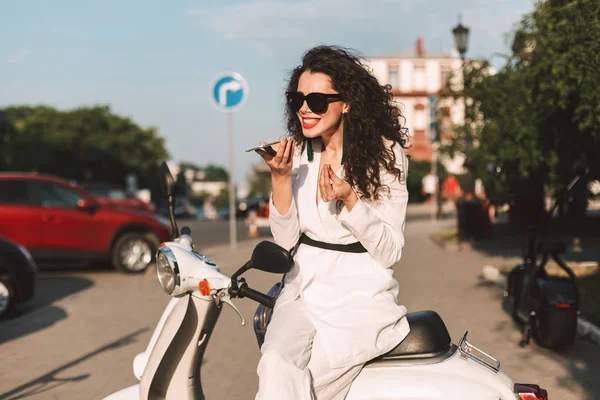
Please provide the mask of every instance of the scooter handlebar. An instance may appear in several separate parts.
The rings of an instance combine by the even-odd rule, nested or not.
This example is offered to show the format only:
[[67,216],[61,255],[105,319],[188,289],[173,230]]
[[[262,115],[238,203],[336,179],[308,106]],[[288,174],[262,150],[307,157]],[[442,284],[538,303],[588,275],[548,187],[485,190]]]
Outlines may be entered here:
[[272,309],[274,307],[276,300],[272,297],[250,288],[245,282],[239,288],[238,296],[241,298],[246,297],[259,303],[267,307]]

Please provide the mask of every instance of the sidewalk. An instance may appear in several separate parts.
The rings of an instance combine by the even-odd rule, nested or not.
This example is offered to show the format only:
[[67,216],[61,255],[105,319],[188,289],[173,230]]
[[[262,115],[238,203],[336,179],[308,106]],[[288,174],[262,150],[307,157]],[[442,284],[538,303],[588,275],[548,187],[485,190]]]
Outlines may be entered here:
[[406,244],[402,261],[395,267],[396,277],[401,284],[400,302],[408,307],[410,312],[426,309],[436,310],[443,318],[454,342],[468,329],[469,341],[502,361],[501,369],[517,382],[528,383],[537,383],[548,390],[552,399],[600,399],[600,380],[597,375],[600,370],[600,347],[585,339],[579,339],[573,348],[561,353],[541,349],[534,344],[524,348],[519,348],[520,331],[501,307],[502,288],[487,283],[480,278],[483,265],[506,262],[513,256],[500,253],[489,254],[478,251],[450,252],[442,249],[429,238],[437,230],[454,226],[456,222],[452,219],[437,221],[424,218],[427,214],[423,206],[409,207],[410,218],[406,228]]
[[[598,271],[598,263],[600,259],[600,238],[597,227],[600,223],[600,219],[592,209],[586,219],[578,223],[566,221],[555,220],[550,228],[541,231],[539,239],[553,241],[557,240],[566,243],[566,252],[560,256],[568,265],[572,267],[577,277],[581,303],[580,312],[582,325],[578,328],[582,332],[590,332],[589,326],[585,320],[591,322],[600,327],[600,275]],[[439,229],[430,236],[440,247],[451,252],[475,251],[489,258],[486,265],[499,269],[504,274],[511,270],[513,266],[523,262],[524,247],[526,238],[524,233],[515,232],[514,228],[507,221],[494,224],[494,234],[492,238],[473,241],[459,242],[456,235],[456,222],[452,225]],[[592,331],[591,338],[600,345],[600,328]],[[548,264],[548,271],[555,271],[560,270],[552,258]],[[456,221],[456,216],[452,217]]]

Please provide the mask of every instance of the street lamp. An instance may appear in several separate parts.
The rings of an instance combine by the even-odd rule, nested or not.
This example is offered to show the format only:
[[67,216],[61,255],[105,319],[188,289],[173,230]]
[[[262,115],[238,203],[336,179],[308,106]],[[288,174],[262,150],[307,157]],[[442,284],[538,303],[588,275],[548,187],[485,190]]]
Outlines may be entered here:
[[467,170],[467,181],[464,190],[466,195],[474,194],[475,185],[473,173],[473,168],[471,156],[472,144],[472,140],[469,127],[467,123],[467,119],[465,89],[465,56],[468,46],[469,28],[462,25],[459,17],[459,22],[457,26],[453,28],[452,32],[454,36],[456,44],[456,48],[460,55],[462,61],[463,95],[463,102],[465,109],[465,116],[464,120],[465,128],[465,166]]
[[454,36],[456,44],[456,48],[460,55],[462,62],[462,77],[463,85],[462,94],[464,109],[465,159],[464,166],[467,170],[465,179],[461,184],[464,194],[464,198],[459,211],[457,203],[458,219],[459,237],[462,238],[471,236],[472,224],[475,220],[473,213],[474,209],[472,203],[475,198],[475,181],[473,160],[471,155],[472,149],[472,141],[471,128],[468,122],[467,104],[465,92],[466,87],[465,70],[466,64],[465,59],[465,55],[468,45],[469,28],[462,25],[459,18],[459,22],[457,26],[453,28],[452,32]]
[[452,31],[455,38],[456,46],[457,49],[460,54],[462,60],[464,61],[464,55],[467,51],[468,43],[469,28],[462,25],[459,19],[459,23]]

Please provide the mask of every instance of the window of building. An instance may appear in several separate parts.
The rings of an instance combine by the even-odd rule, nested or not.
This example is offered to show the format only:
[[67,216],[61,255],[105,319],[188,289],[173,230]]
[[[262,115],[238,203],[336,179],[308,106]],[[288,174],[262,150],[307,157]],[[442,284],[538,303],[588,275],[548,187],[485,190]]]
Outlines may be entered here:
[[441,71],[441,87],[442,89],[446,88],[452,75],[452,69],[448,67],[442,66]]
[[389,67],[388,78],[388,82],[394,90],[395,89],[399,88],[399,74],[398,67],[394,66]]
[[417,130],[424,130],[426,127],[427,122],[426,119],[426,113],[424,109],[416,109],[414,115],[414,129]]
[[414,68],[414,90],[417,91],[421,92],[426,90],[426,75],[425,66],[423,65],[415,65]]

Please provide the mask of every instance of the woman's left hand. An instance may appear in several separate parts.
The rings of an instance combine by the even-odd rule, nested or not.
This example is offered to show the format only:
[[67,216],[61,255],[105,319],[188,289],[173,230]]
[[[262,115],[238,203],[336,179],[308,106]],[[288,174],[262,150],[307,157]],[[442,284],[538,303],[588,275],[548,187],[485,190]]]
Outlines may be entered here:
[[358,200],[356,194],[349,183],[337,176],[329,164],[325,164],[321,169],[319,180],[319,190],[323,201],[328,202],[336,200],[340,200],[343,201],[349,210],[355,205]]

